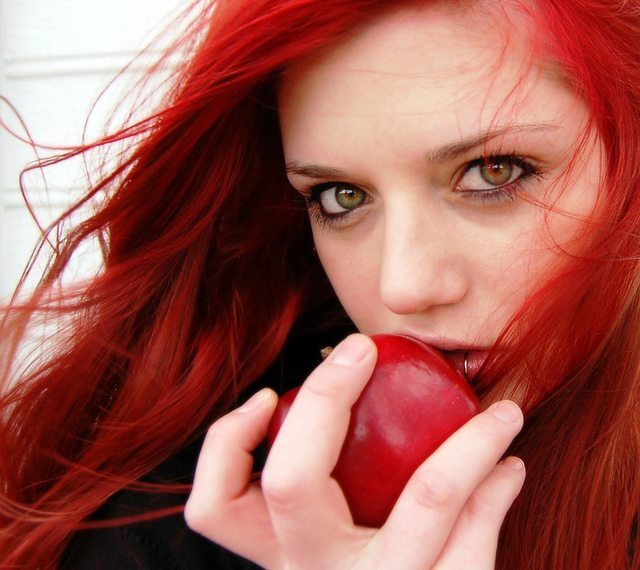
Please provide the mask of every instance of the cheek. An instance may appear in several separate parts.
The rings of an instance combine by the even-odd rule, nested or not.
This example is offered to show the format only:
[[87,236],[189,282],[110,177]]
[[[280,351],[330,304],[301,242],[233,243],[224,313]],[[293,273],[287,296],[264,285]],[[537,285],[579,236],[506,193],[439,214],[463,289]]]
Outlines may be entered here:
[[472,284],[464,313],[467,317],[472,317],[476,326],[497,335],[518,311],[527,300],[548,278],[556,265],[566,255],[553,247],[545,227],[544,214],[537,206],[525,206],[514,218],[510,225],[504,228],[499,237],[488,228],[476,234],[473,245],[469,242],[466,249],[473,252],[467,259],[469,271],[472,276]]
[[588,221],[597,212],[599,195],[599,180],[602,162],[600,147],[594,146],[577,160],[567,178],[562,180],[562,187],[554,187],[550,194],[556,195],[548,201],[548,207],[531,206],[522,227],[532,228],[514,239],[511,253],[506,254],[500,268],[496,268],[493,274],[507,276],[507,279],[496,279],[495,287],[503,301],[497,312],[501,313],[506,322],[531,295],[556,273],[562,270],[570,259],[582,253],[588,244]]
[[488,309],[488,318],[491,322],[505,324],[510,319],[535,291],[539,289],[569,258],[565,245],[570,237],[574,236],[581,226],[576,220],[538,210],[530,221],[529,230],[514,235],[510,245],[500,250],[495,249],[492,254],[486,256],[485,274],[483,287],[485,295],[492,300],[485,305]]
[[565,254],[579,254],[581,248],[585,246],[586,231],[589,227],[589,222],[598,212],[598,208],[603,206],[599,201],[600,197],[601,175],[603,171],[604,157],[601,145],[590,139],[586,144],[586,148],[571,167],[563,173],[561,178],[562,184],[555,187],[556,197],[549,200],[549,210],[542,225],[551,248],[555,249],[557,253],[561,251]]
[[324,232],[314,228],[313,234],[317,252],[323,267],[344,309],[362,332],[366,332],[365,316],[373,314],[374,309],[379,305],[379,278],[380,248],[371,244],[366,240],[358,240],[357,244],[351,242],[333,239]]

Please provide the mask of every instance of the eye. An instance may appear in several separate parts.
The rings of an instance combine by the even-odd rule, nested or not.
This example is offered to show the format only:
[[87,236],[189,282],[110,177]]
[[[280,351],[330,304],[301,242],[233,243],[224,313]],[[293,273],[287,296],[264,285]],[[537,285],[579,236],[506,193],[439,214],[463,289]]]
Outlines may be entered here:
[[358,207],[365,202],[367,195],[364,191],[356,187],[341,184],[329,183],[315,187],[312,192],[312,199],[320,204],[323,213],[330,216],[335,215],[339,215]]
[[511,156],[491,156],[475,160],[468,164],[466,169],[456,186],[457,190],[462,192],[494,190],[500,188],[509,186],[523,177],[532,173],[535,169],[532,165],[521,159]]

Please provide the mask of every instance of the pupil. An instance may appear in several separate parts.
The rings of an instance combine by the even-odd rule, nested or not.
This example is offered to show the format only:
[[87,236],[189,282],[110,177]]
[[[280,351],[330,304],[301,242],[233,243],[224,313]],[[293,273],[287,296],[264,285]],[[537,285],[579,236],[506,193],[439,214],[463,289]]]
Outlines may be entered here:
[[361,204],[363,200],[363,193],[358,191],[354,189],[347,188],[343,188],[336,192],[336,200],[340,206],[347,209],[352,208]]
[[481,168],[481,177],[488,183],[494,185],[499,185],[506,184],[511,177],[513,169],[511,164],[507,162],[496,162],[492,163],[485,163]]

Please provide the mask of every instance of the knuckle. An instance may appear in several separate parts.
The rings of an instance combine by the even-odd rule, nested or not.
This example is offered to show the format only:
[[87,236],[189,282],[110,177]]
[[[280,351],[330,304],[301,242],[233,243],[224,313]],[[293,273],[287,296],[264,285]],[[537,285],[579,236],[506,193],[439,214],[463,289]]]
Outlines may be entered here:
[[206,531],[210,531],[211,527],[214,523],[213,509],[205,507],[197,501],[189,497],[185,505],[184,512],[184,518],[187,525],[190,529],[200,534],[204,534]]
[[413,499],[420,506],[431,509],[447,506],[459,502],[459,498],[460,494],[455,483],[444,473],[439,470],[429,466],[418,472],[414,478],[410,487]]
[[264,498],[268,505],[279,512],[295,512],[305,501],[308,485],[302,480],[289,474],[284,475],[267,470],[263,472],[261,480],[261,487]]
[[229,416],[223,416],[216,420],[207,430],[205,437],[205,443],[208,447],[212,444],[216,444],[224,437],[225,433],[229,431],[228,429],[229,425]]
[[207,430],[205,437],[205,443],[210,443],[215,442],[218,438],[219,433],[221,430],[221,425],[224,419],[219,419],[210,426]]
[[491,521],[495,519],[496,515],[499,510],[497,509],[494,501],[484,493],[476,492],[470,496],[467,502],[465,510],[467,511],[468,516],[474,519],[478,519],[484,521]]

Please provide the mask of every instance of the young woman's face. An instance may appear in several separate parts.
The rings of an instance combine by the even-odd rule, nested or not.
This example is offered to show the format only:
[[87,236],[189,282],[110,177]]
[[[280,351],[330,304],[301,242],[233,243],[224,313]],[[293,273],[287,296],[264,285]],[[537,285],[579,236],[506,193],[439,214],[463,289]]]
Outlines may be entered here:
[[[395,332],[411,335],[448,351],[470,351],[470,366],[476,369],[510,317],[573,246],[570,241],[595,205],[600,173],[600,148],[591,139],[569,173],[564,171],[574,155],[587,120],[587,110],[550,62],[530,64],[525,29],[517,29],[517,15],[512,19],[496,13],[455,9],[439,3],[419,9],[411,8],[389,14],[343,44],[291,70],[284,79],[279,98],[282,135],[290,183],[308,200],[317,253],[341,302],[361,333]],[[522,198],[526,196],[554,206],[553,213]]]

